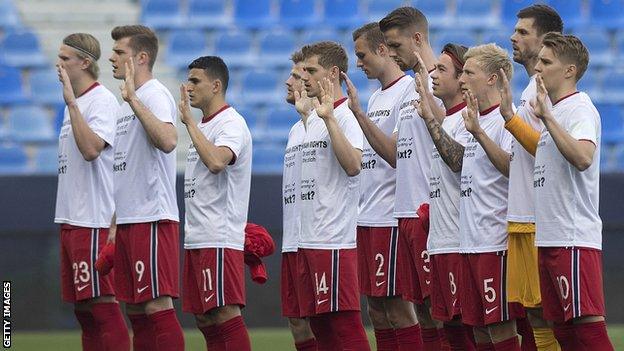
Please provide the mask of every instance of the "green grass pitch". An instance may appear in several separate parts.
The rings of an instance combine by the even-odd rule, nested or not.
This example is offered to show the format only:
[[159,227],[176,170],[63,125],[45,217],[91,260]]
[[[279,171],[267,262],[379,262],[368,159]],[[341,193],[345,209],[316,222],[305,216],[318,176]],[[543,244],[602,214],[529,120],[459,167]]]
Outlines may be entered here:
[[[54,351],[81,351],[79,331],[59,331],[57,332],[15,332],[12,336],[12,350],[21,351],[37,351],[41,350]],[[262,329],[257,328],[249,330],[252,342],[252,349],[256,351],[271,351],[294,350],[290,334],[287,329]],[[205,350],[205,345],[203,337],[199,331],[186,329],[185,334],[186,350]],[[611,325],[609,328],[609,334],[614,345],[615,350],[624,350],[624,325]],[[369,330],[369,340],[374,340],[371,331]]]

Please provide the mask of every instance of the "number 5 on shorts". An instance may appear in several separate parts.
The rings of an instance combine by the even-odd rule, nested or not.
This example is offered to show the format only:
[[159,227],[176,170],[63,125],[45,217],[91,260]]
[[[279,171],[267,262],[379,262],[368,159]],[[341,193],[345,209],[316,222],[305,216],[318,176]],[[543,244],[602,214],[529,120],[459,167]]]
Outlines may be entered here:
[[494,302],[496,299],[496,292],[494,288],[490,286],[491,282],[492,284],[494,280],[493,278],[487,278],[489,279],[484,279],[484,296],[487,302],[490,303]]

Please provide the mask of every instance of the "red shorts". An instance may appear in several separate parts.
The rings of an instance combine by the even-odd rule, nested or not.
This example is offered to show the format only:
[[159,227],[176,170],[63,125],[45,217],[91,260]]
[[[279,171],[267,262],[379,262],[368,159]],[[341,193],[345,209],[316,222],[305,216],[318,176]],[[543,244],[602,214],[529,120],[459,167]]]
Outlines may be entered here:
[[297,268],[297,252],[282,252],[281,273],[281,298],[282,314],[284,317],[299,318],[300,314],[299,304],[297,290],[298,273]]
[[521,305],[517,304],[511,304],[507,301],[506,280],[507,271],[506,267],[507,263],[506,251],[472,254],[462,254],[462,260],[460,286],[460,300],[462,312],[462,320],[464,324],[480,327],[509,320],[515,319],[522,316]]
[[329,312],[346,311],[352,310],[359,311],[360,307],[357,272],[357,249],[299,249],[297,256],[298,277],[297,282],[297,288],[300,312],[300,317],[307,317]]
[[360,293],[367,296],[382,297],[401,295],[397,288],[397,257],[399,241],[398,240],[398,227],[365,227],[357,226],[357,245]]
[[397,266],[400,285],[399,288],[405,298],[419,304],[423,304],[425,299],[429,297],[431,281],[430,278],[430,261],[428,252],[426,247],[428,234],[424,229],[419,218],[398,218],[399,230],[399,252]]
[[585,316],[605,316],[602,270],[602,251],[589,248],[538,247],[538,253],[540,284],[544,319],[560,323],[566,322],[574,318]]
[[431,301],[432,317],[437,320],[445,322],[451,321],[455,317],[461,314],[460,302],[458,301],[459,285],[459,280],[462,274],[461,266],[462,258],[460,254],[456,253],[451,253],[447,254],[439,254],[431,255],[431,280],[432,284],[431,293]]
[[228,305],[245,306],[244,255],[243,251],[226,248],[204,248],[202,249],[189,249],[185,250],[183,278],[183,288],[182,311],[197,314],[203,314],[212,309]]
[[115,271],[115,288],[118,300],[133,304],[141,303],[152,300],[160,296],[170,296],[175,298],[179,297],[179,222],[165,220],[164,221],[145,223],[121,224],[117,226],[115,254],[114,263]]
[[105,276],[101,276],[95,268],[95,264],[98,254],[105,245],[108,235],[108,228],[87,228],[63,224],[60,233],[61,282],[62,298],[64,301],[72,303],[105,295],[114,295],[113,282],[113,271]]

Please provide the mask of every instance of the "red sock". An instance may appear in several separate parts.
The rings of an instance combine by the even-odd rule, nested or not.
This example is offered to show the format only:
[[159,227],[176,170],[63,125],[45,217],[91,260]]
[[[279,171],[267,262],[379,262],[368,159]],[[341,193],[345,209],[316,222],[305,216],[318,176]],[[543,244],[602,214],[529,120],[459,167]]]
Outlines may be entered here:
[[370,350],[370,345],[368,341],[367,336],[362,323],[360,311],[343,311],[341,312],[335,312],[327,314],[327,318],[330,320],[330,324],[341,341],[343,346],[342,350],[352,350],[363,351]]
[[331,321],[328,317],[329,313],[326,313],[310,317],[310,326],[316,338],[318,350],[329,351],[335,350],[337,351],[342,350],[342,342],[333,329],[331,325]]
[[423,344],[423,351],[439,351],[441,347],[440,339],[437,328],[421,328],[421,332]]
[[516,320],[516,323],[518,334],[522,336],[521,347],[521,351],[537,351],[537,347],[535,341],[532,328],[527,318],[520,318]]
[[563,351],[583,351],[583,348],[579,346],[580,342],[577,338],[577,336],[574,329],[574,325],[570,324],[555,324],[553,328],[554,335]]
[[237,316],[226,321],[218,326],[218,331],[225,343],[225,350],[232,351],[251,351],[250,339],[245,325],[242,316]]
[[207,350],[214,351],[225,351],[225,344],[220,334],[216,325],[208,325],[210,326],[198,327],[204,336],[206,343]]
[[423,350],[423,342],[419,323],[409,327],[401,328],[395,330],[398,346],[398,350],[400,351],[419,350]]
[[375,329],[374,331],[376,342],[377,351],[398,351],[398,345],[395,330],[392,328],[388,329]]
[[74,313],[81,327],[82,331],[81,335],[82,341],[82,346],[84,351],[98,351],[102,350],[101,347],[100,336],[98,326],[91,312],[85,311],[81,311],[75,310]]
[[472,338],[472,332],[469,337],[467,330],[464,326],[456,326],[444,324],[444,328],[446,337],[449,343],[450,349],[452,351],[477,351],[473,343],[474,342],[469,339]]
[[295,343],[296,350],[299,351],[317,351],[317,343],[315,338],[312,338],[303,342]]
[[574,324],[573,327],[579,341],[587,350],[598,351],[613,351],[614,349],[609,339],[605,321],[598,321],[600,322]]
[[441,329],[438,329],[438,333],[440,340],[441,347],[440,348],[441,351],[451,351],[449,342],[446,336],[446,334],[443,328],[439,328]]
[[497,351],[521,351],[520,344],[517,336],[515,336],[494,344],[494,349]]
[[101,343],[105,351],[130,351],[130,341],[127,326],[120,309],[118,303],[97,303],[92,306],[92,314],[99,328]]
[[493,344],[492,343],[488,343],[482,344],[477,343],[476,346],[477,351],[496,351]]
[[129,314],[128,316],[130,320],[133,331],[133,351],[148,351],[157,349],[156,342],[156,335],[153,326],[146,314]]
[[149,315],[148,317],[153,326],[156,338],[157,348],[156,350],[165,351],[184,351],[184,342],[183,331],[175,313],[175,309],[170,309],[166,310],[163,310]]

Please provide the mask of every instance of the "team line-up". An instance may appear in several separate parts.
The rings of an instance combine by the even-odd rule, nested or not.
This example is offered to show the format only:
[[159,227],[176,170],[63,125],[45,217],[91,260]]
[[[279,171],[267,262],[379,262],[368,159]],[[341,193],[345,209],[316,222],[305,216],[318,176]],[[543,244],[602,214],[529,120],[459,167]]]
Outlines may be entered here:
[[[545,5],[532,5],[519,11],[511,38],[513,60],[523,66],[531,80],[514,107],[509,81],[514,73],[509,53],[492,43],[468,48],[459,43],[447,43],[439,54],[431,50],[427,18],[414,7],[396,8],[379,22],[366,24],[352,32],[358,68],[380,84],[364,111],[348,75],[348,55],[340,44],[328,41],[309,43],[292,54],[285,101],[294,106],[283,169],[283,234],[281,284],[282,316],[287,317],[296,350],[370,350],[360,314],[360,294],[365,296],[378,350],[613,350],[606,331],[601,262],[602,223],[598,213],[599,197],[600,117],[589,96],[576,88],[589,63],[589,53],[578,37],[561,34],[564,25],[556,11]],[[259,257],[272,250],[271,240],[246,241],[245,237],[268,238],[262,227],[246,227],[251,177],[252,139],[244,117],[227,104],[228,66],[217,56],[201,56],[188,65],[188,80],[180,86],[180,102],[151,74],[159,46],[155,33],[145,26],[131,25],[112,29],[113,51],[109,59],[114,77],[121,81],[122,105],[98,80],[99,43],[91,34],[75,33],[65,37],[58,53],[57,67],[66,106],[59,142],[59,168],[55,223],[60,223],[62,299],[74,304],[84,350],[130,350],[130,338],[118,302],[123,302],[132,328],[133,350],[184,350],[184,337],[171,300],[180,297],[179,218],[175,192],[177,119],[183,123],[191,139],[184,178],[184,251],[182,282],[182,311],[193,314],[210,350],[251,350],[250,340],[240,312],[245,303],[244,263],[259,264]],[[190,107],[200,109],[204,118],[198,123],[193,119]]]

